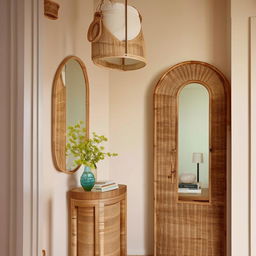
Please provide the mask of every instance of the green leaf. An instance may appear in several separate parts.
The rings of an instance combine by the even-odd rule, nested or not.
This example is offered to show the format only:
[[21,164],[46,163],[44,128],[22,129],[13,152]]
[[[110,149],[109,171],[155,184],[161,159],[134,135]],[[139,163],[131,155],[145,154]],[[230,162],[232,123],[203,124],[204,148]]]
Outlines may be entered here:
[[83,121],[79,121],[78,123],[73,126],[68,127],[67,139],[68,143],[66,145],[66,154],[74,157],[75,159],[73,162],[74,165],[80,165],[82,164],[91,167],[92,169],[97,168],[96,164],[100,161],[105,159],[106,155],[108,157],[117,156],[117,153],[104,152],[105,147],[99,144],[107,141],[106,137],[102,135],[97,135],[94,131],[92,134],[92,138],[87,138],[86,133],[86,129],[83,124]]

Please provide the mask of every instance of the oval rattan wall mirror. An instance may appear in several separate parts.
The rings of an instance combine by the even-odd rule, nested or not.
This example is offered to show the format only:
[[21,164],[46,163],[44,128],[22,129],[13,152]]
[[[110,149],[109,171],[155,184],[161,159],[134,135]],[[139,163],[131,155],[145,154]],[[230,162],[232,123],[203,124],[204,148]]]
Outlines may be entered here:
[[80,120],[85,125],[87,137],[89,133],[89,83],[85,65],[81,59],[75,56],[67,56],[60,64],[57,70],[54,78],[52,96],[52,152],[54,164],[57,170],[66,173],[71,174],[78,170],[79,166],[74,166],[72,157],[66,156],[66,142],[67,127],[76,125]]
[[[224,75],[216,68],[210,64],[198,61],[187,61],[171,67],[161,78],[155,87],[154,98],[154,217],[154,255],[174,256],[179,255],[193,256],[198,255],[205,256],[226,255],[226,208],[227,146],[227,138],[230,127],[230,86]],[[183,168],[182,172],[190,174],[190,181],[183,180],[184,186],[194,186],[192,194],[188,189],[187,193],[181,193],[180,187],[181,183],[179,171]],[[188,144],[193,142],[193,134],[197,134],[196,141],[202,138],[201,125],[205,126],[204,132],[208,137],[200,148]],[[196,164],[207,165],[208,176],[203,174],[203,168],[201,168],[200,183],[195,180],[191,174],[196,173]],[[199,100],[198,96],[191,98],[195,93],[195,89],[206,96]],[[204,112],[197,106],[199,101],[204,101]],[[182,158],[179,154],[190,149],[187,157]],[[189,135],[185,142],[181,141],[185,135],[181,132],[186,131]],[[202,125],[198,119],[201,115],[205,115]],[[195,118],[196,125],[190,125]]]

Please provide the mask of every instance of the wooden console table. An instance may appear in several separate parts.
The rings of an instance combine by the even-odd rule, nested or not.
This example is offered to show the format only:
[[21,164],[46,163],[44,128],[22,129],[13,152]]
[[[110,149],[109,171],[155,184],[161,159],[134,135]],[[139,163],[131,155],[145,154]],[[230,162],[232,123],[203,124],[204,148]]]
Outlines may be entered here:
[[119,189],[106,192],[86,192],[81,188],[76,188],[69,191],[70,226],[70,256],[127,256],[127,232],[126,203],[127,205],[126,196],[126,185],[119,185]]

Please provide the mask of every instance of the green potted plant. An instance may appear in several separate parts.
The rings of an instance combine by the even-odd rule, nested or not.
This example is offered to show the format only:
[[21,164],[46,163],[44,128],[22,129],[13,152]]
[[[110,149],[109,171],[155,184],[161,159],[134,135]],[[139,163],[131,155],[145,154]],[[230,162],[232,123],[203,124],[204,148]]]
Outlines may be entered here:
[[86,135],[86,130],[84,126],[82,120],[80,122],[73,126],[68,127],[67,139],[68,143],[67,142],[66,149],[67,155],[72,155],[74,158],[73,162],[76,166],[80,165],[84,165],[84,171],[80,179],[80,182],[85,191],[89,191],[92,189],[95,183],[95,179],[94,175],[91,171],[91,169],[95,169],[97,168],[96,164],[100,161],[105,159],[107,157],[117,156],[117,153],[104,152],[104,147],[100,144],[107,141],[107,138],[104,136],[100,136],[95,133],[91,133],[93,134],[92,138],[88,138]]

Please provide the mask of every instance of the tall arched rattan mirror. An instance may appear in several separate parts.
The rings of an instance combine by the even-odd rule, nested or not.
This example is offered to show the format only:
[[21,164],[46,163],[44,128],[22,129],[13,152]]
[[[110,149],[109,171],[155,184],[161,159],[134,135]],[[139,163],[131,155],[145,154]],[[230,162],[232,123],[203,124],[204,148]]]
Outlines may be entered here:
[[[166,255],[177,256],[193,256],[197,255],[206,256],[226,255],[226,206],[227,148],[227,135],[230,128],[230,89],[228,81],[218,69],[207,63],[196,61],[188,61],[173,66],[162,76],[155,89],[154,96],[154,228],[154,256]],[[195,180],[196,163],[199,169],[199,162],[201,165],[200,180]],[[190,174],[189,181],[180,177],[182,172]],[[185,190],[180,189],[181,185],[185,185]],[[198,94],[205,95],[203,99]],[[205,141],[200,141],[203,136]],[[206,166],[205,171],[202,164]],[[182,153],[186,157],[181,157]]]
[[66,155],[67,131],[69,126],[73,126],[82,121],[86,129],[86,134],[88,137],[89,127],[89,83],[85,66],[82,60],[75,56],[67,56],[60,64],[57,70],[54,78],[52,94],[52,152],[54,164],[57,170],[69,174],[71,174],[78,170],[79,166],[73,166],[73,161],[72,157]]

